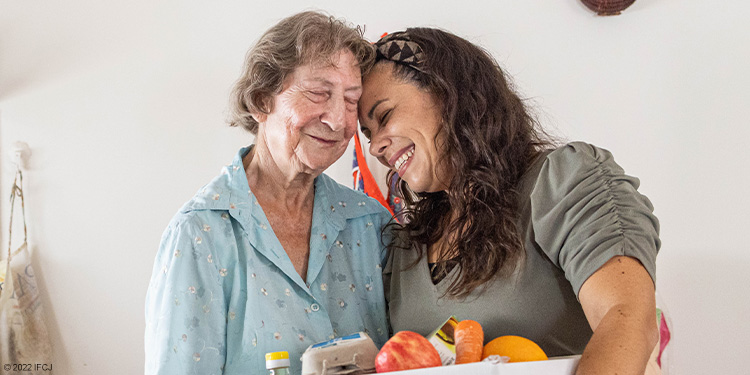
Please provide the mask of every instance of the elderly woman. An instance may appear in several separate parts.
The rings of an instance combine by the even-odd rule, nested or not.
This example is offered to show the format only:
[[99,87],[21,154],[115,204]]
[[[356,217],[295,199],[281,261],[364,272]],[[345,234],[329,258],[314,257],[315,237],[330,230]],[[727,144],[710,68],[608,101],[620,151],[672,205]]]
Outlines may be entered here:
[[265,33],[247,55],[245,69],[233,92],[233,126],[242,126],[255,135],[255,144],[240,150],[232,162],[179,211],[166,229],[156,259],[146,304],[146,374],[266,374],[264,354],[276,351],[289,351],[292,373],[300,373],[300,355],[310,344],[359,331],[367,332],[379,346],[385,343],[388,333],[384,302],[381,261],[385,258],[379,229],[391,219],[387,211],[374,200],[338,184],[322,173],[343,154],[357,127],[357,104],[362,91],[361,74],[371,66],[375,52],[358,31],[341,21],[315,12],[304,12],[283,20]]

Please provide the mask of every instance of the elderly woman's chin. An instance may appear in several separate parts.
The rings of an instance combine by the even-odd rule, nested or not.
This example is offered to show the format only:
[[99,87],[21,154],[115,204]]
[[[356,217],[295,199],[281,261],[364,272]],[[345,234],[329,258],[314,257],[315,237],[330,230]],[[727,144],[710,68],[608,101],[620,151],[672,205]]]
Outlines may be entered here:
[[312,137],[307,137],[303,136],[295,150],[295,154],[302,164],[310,170],[316,172],[316,174],[322,173],[326,169],[334,163],[343,155],[347,148],[348,144],[348,140],[340,140],[336,142],[322,143]]

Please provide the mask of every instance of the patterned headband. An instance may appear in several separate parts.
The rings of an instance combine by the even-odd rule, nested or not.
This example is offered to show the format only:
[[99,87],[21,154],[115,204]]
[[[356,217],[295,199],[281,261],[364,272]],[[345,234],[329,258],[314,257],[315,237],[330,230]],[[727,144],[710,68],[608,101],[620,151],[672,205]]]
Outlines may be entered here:
[[423,72],[422,68],[425,58],[423,50],[416,42],[412,41],[410,35],[405,31],[389,34],[380,39],[375,45],[377,52],[377,56],[387,60],[406,65],[418,71]]

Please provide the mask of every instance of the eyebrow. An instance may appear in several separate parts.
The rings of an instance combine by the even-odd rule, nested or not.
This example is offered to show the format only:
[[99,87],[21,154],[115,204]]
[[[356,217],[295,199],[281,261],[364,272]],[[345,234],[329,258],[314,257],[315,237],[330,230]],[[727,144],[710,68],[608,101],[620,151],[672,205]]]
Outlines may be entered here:
[[[316,78],[311,78],[303,80],[306,82],[312,82],[321,83],[329,87],[334,86],[334,83],[324,78],[314,77]],[[360,91],[362,88],[361,84],[357,86],[355,86],[349,87],[344,89],[344,91]]]
[[330,81],[324,78],[316,77],[312,78],[310,78],[302,80],[305,82],[310,82],[321,83],[329,86],[333,86],[333,83]]
[[382,99],[375,102],[369,111],[367,116],[368,116],[369,119],[373,119],[373,115],[376,108],[382,103],[388,99]]

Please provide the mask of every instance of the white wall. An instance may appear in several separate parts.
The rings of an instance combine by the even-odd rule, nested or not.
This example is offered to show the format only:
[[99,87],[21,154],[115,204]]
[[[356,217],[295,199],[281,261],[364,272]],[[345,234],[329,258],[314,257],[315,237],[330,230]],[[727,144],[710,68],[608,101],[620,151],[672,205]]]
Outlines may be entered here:
[[[17,139],[28,142],[33,152],[26,174],[27,206],[35,264],[45,286],[44,301],[54,341],[56,374],[135,374],[143,371],[144,298],[161,232],[180,205],[230,161],[237,147],[251,142],[249,134],[224,126],[227,95],[249,45],[276,20],[306,8],[289,2],[211,1],[77,1],[0,0],[0,148],[2,197],[7,197],[12,171],[6,151]],[[748,234],[748,138],[750,67],[750,4],[744,1],[640,0],[619,17],[595,17],[577,1],[505,0],[474,5],[460,1],[415,1],[396,6],[386,1],[322,1],[317,7],[366,26],[368,38],[413,25],[441,26],[488,48],[514,77],[522,93],[532,99],[546,127],[572,140],[583,139],[611,150],[626,171],[642,179],[642,191],[651,198],[661,221],[663,246],[658,262],[658,286],[674,321],[676,368],[680,374],[747,373],[747,365],[740,361],[750,351],[749,298],[742,292],[750,283]],[[349,153],[329,171],[341,182],[349,183]],[[7,225],[7,202],[2,198],[3,228]]]

